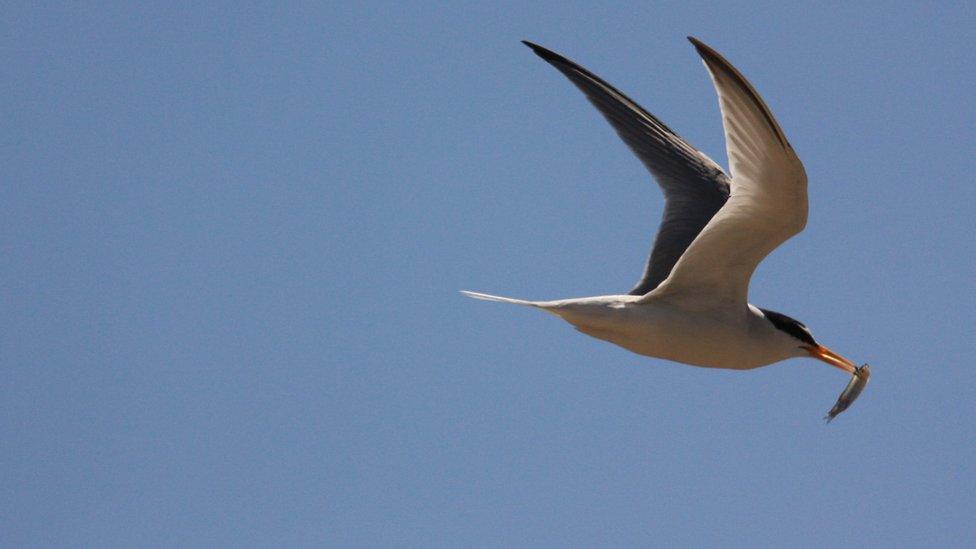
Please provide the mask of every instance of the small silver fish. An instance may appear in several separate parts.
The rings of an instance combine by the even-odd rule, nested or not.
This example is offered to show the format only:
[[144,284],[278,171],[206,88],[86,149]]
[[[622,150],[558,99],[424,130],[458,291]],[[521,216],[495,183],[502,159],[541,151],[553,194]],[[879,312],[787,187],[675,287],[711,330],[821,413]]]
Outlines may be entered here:
[[856,368],[849,383],[839,397],[835,404],[824,418],[828,423],[849,407],[859,396],[867,384],[870,377],[870,369],[868,363]]

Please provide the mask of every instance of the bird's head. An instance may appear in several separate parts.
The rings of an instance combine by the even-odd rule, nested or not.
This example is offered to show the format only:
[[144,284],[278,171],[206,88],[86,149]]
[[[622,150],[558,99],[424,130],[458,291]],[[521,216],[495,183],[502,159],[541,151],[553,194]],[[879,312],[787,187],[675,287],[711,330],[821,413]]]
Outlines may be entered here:
[[817,359],[852,374],[856,371],[856,366],[853,362],[823,346],[816,341],[808,328],[801,322],[781,313],[764,309],[760,309],[767,320],[778,330],[795,340],[797,349],[809,356]]

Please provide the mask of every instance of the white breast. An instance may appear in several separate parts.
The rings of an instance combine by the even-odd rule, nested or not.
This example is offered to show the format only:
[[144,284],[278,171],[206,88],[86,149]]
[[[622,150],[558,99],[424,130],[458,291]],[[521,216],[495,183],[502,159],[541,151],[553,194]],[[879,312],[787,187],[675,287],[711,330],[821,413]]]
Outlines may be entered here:
[[600,297],[553,302],[546,309],[574,325],[579,330],[587,335],[613,343],[638,354],[704,367],[735,369],[750,369],[769,364],[794,356],[793,342],[783,339],[776,329],[751,307],[689,311],[664,303],[647,302],[638,304],[634,296],[600,296]]

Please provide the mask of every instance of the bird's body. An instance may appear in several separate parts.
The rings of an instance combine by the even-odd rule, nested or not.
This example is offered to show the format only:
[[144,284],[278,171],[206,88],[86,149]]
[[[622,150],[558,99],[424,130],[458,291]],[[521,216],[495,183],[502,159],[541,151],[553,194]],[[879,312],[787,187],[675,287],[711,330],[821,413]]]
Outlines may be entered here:
[[549,301],[525,301],[465,291],[470,297],[526,305],[542,309],[563,319],[585,334],[617,345],[637,354],[696,366],[742,370],[763,366],[793,357],[810,356],[798,347],[794,338],[777,329],[768,320],[762,310],[752,305],[690,309],[662,298],[641,302],[641,296],[625,295],[609,295]]
[[717,52],[694,38],[689,38],[700,54],[716,88],[723,117],[730,168],[729,174],[631,99],[583,67],[543,47],[525,43],[572,81],[601,113],[654,176],[666,197],[665,213],[642,278],[630,293],[549,301],[529,301],[464,291],[470,297],[536,307],[564,319],[584,334],[610,342],[638,354],[703,367],[747,370],[794,357],[813,357],[854,374],[855,364],[817,343],[804,324],[782,314],[748,304],[748,285],[755,268],[771,251],[804,228],[807,220],[807,179],[805,169],[766,105],[745,78]]

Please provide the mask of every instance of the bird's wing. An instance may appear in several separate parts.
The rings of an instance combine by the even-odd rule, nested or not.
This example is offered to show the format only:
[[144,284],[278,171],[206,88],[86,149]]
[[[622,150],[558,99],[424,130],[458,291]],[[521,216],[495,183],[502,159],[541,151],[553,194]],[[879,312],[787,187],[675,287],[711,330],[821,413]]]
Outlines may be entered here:
[[768,108],[748,81],[727,61],[711,48],[694,38],[689,38],[701,56],[716,88],[722,114],[731,175],[731,197],[704,228],[674,266],[670,276],[649,296],[676,297],[686,304],[700,303],[704,307],[720,301],[747,303],[749,280],[760,261],[779,245],[803,229],[807,218],[807,179],[802,165]]
[[602,114],[657,180],[665,196],[666,203],[663,217],[642,278],[629,294],[642,295],[652,290],[669,275],[675,263],[707,223],[725,202],[729,194],[729,178],[715,162],[689,144],[659,120],[622,93],[586,69],[560,55],[538,45],[525,41],[526,45],[570,79]]

